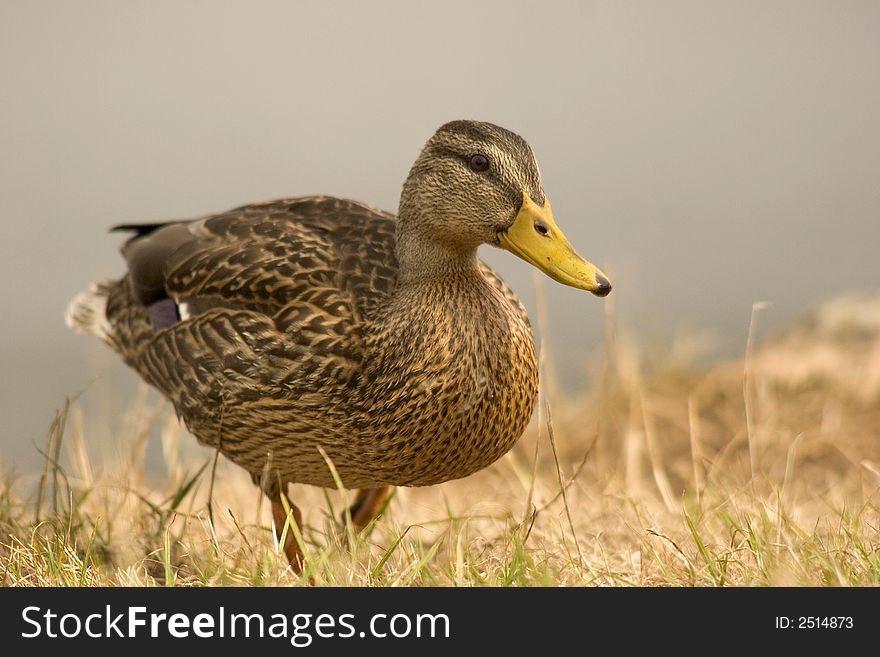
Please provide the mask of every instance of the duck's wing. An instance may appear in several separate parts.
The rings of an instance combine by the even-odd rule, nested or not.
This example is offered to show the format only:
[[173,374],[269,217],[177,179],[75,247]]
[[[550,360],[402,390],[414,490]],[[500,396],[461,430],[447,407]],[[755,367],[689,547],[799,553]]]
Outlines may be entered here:
[[323,291],[342,292],[351,297],[361,311],[393,289],[397,274],[394,237],[395,216],[354,201],[329,197],[309,197],[249,205],[198,220],[160,224],[119,226],[116,230],[133,230],[138,233],[126,242],[122,250],[127,262],[133,295],[146,307],[169,298],[177,304],[179,311],[190,316],[214,308],[248,309],[273,315],[293,302],[306,300],[321,306]]
[[326,197],[311,197],[244,206],[225,213],[191,221],[120,227],[136,233],[122,248],[129,268],[128,276],[107,291],[106,316],[110,328],[108,341],[150,382],[168,395],[184,416],[203,412],[204,402],[231,393],[240,401],[288,393],[297,397],[312,392],[321,382],[343,384],[357,373],[362,355],[362,328],[372,309],[392,291],[397,278],[393,216],[353,201]]

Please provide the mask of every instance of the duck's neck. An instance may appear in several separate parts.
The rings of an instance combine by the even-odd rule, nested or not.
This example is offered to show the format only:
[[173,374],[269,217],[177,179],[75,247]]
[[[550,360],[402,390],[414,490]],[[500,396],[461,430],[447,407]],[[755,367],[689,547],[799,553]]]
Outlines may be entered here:
[[406,226],[399,226],[397,232],[397,254],[399,266],[398,282],[402,284],[435,281],[455,277],[480,276],[479,263],[477,256],[477,245],[463,245],[442,243],[427,237],[417,231],[406,230]]

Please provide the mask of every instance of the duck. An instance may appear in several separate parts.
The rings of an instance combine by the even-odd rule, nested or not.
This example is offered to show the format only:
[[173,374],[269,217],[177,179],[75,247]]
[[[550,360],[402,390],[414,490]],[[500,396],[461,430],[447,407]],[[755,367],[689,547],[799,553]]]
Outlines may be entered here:
[[357,490],[348,513],[356,530],[368,526],[386,505],[395,486],[431,486],[467,476],[489,466],[510,450],[529,424],[536,401],[539,374],[534,339],[525,307],[499,274],[478,258],[478,247],[485,244],[507,250],[559,282],[604,298],[612,288],[603,271],[579,255],[555,222],[532,149],[520,135],[488,122],[460,120],[443,124],[424,145],[403,184],[397,216],[357,201],[329,196],[298,197],[251,204],[192,220],[120,225],[110,229],[129,234],[121,249],[128,270],[120,279],[96,282],[70,302],[65,321],[74,330],[97,336],[169,401],[194,438],[246,470],[270,500],[276,537],[294,571],[301,573],[305,562],[301,537],[302,513],[287,495],[290,483]]

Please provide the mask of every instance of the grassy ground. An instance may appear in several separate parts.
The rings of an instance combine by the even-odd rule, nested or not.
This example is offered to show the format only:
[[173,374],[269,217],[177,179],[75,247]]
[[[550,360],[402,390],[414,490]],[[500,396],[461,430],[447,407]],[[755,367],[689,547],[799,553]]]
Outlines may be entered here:
[[[610,329],[603,362],[597,365],[590,396],[566,400],[548,374],[534,423],[513,452],[474,477],[430,489],[399,489],[382,518],[359,537],[338,520],[347,499],[344,492],[293,486],[290,494],[304,512],[309,573],[317,584],[397,586],[426,585],[676,585],[695,586],[790,585],[878,585],[880,576],[880,297],[833,301],[783,335],[762,345],[749,345],[744,359],[702,372],[679,358],[644,358]],[[24,495],[28,481],[8,482],[0,487],[0,581],[7,585],[304,585],[275,551],[267,505],[242,471],[220,459],[218,463],[180,428],[167,407],[142,400],[135,404],[120,435],[118,458],[91,463],[77,406],[62,409],[51,431],[40,495]],[[145,441],[160,426],[167,476],[148,478],[143,464]]]

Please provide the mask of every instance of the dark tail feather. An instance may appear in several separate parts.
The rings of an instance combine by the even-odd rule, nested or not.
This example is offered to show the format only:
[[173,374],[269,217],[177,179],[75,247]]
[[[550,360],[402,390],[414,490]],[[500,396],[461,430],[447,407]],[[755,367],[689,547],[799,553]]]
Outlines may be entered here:
[[131,238],[132,239],[145,236],[160,228],[176,222],[162,222],[160,223],[130,224],[122,224],[116,225],[110,228],[110,232],[133,232],[137,234]]

